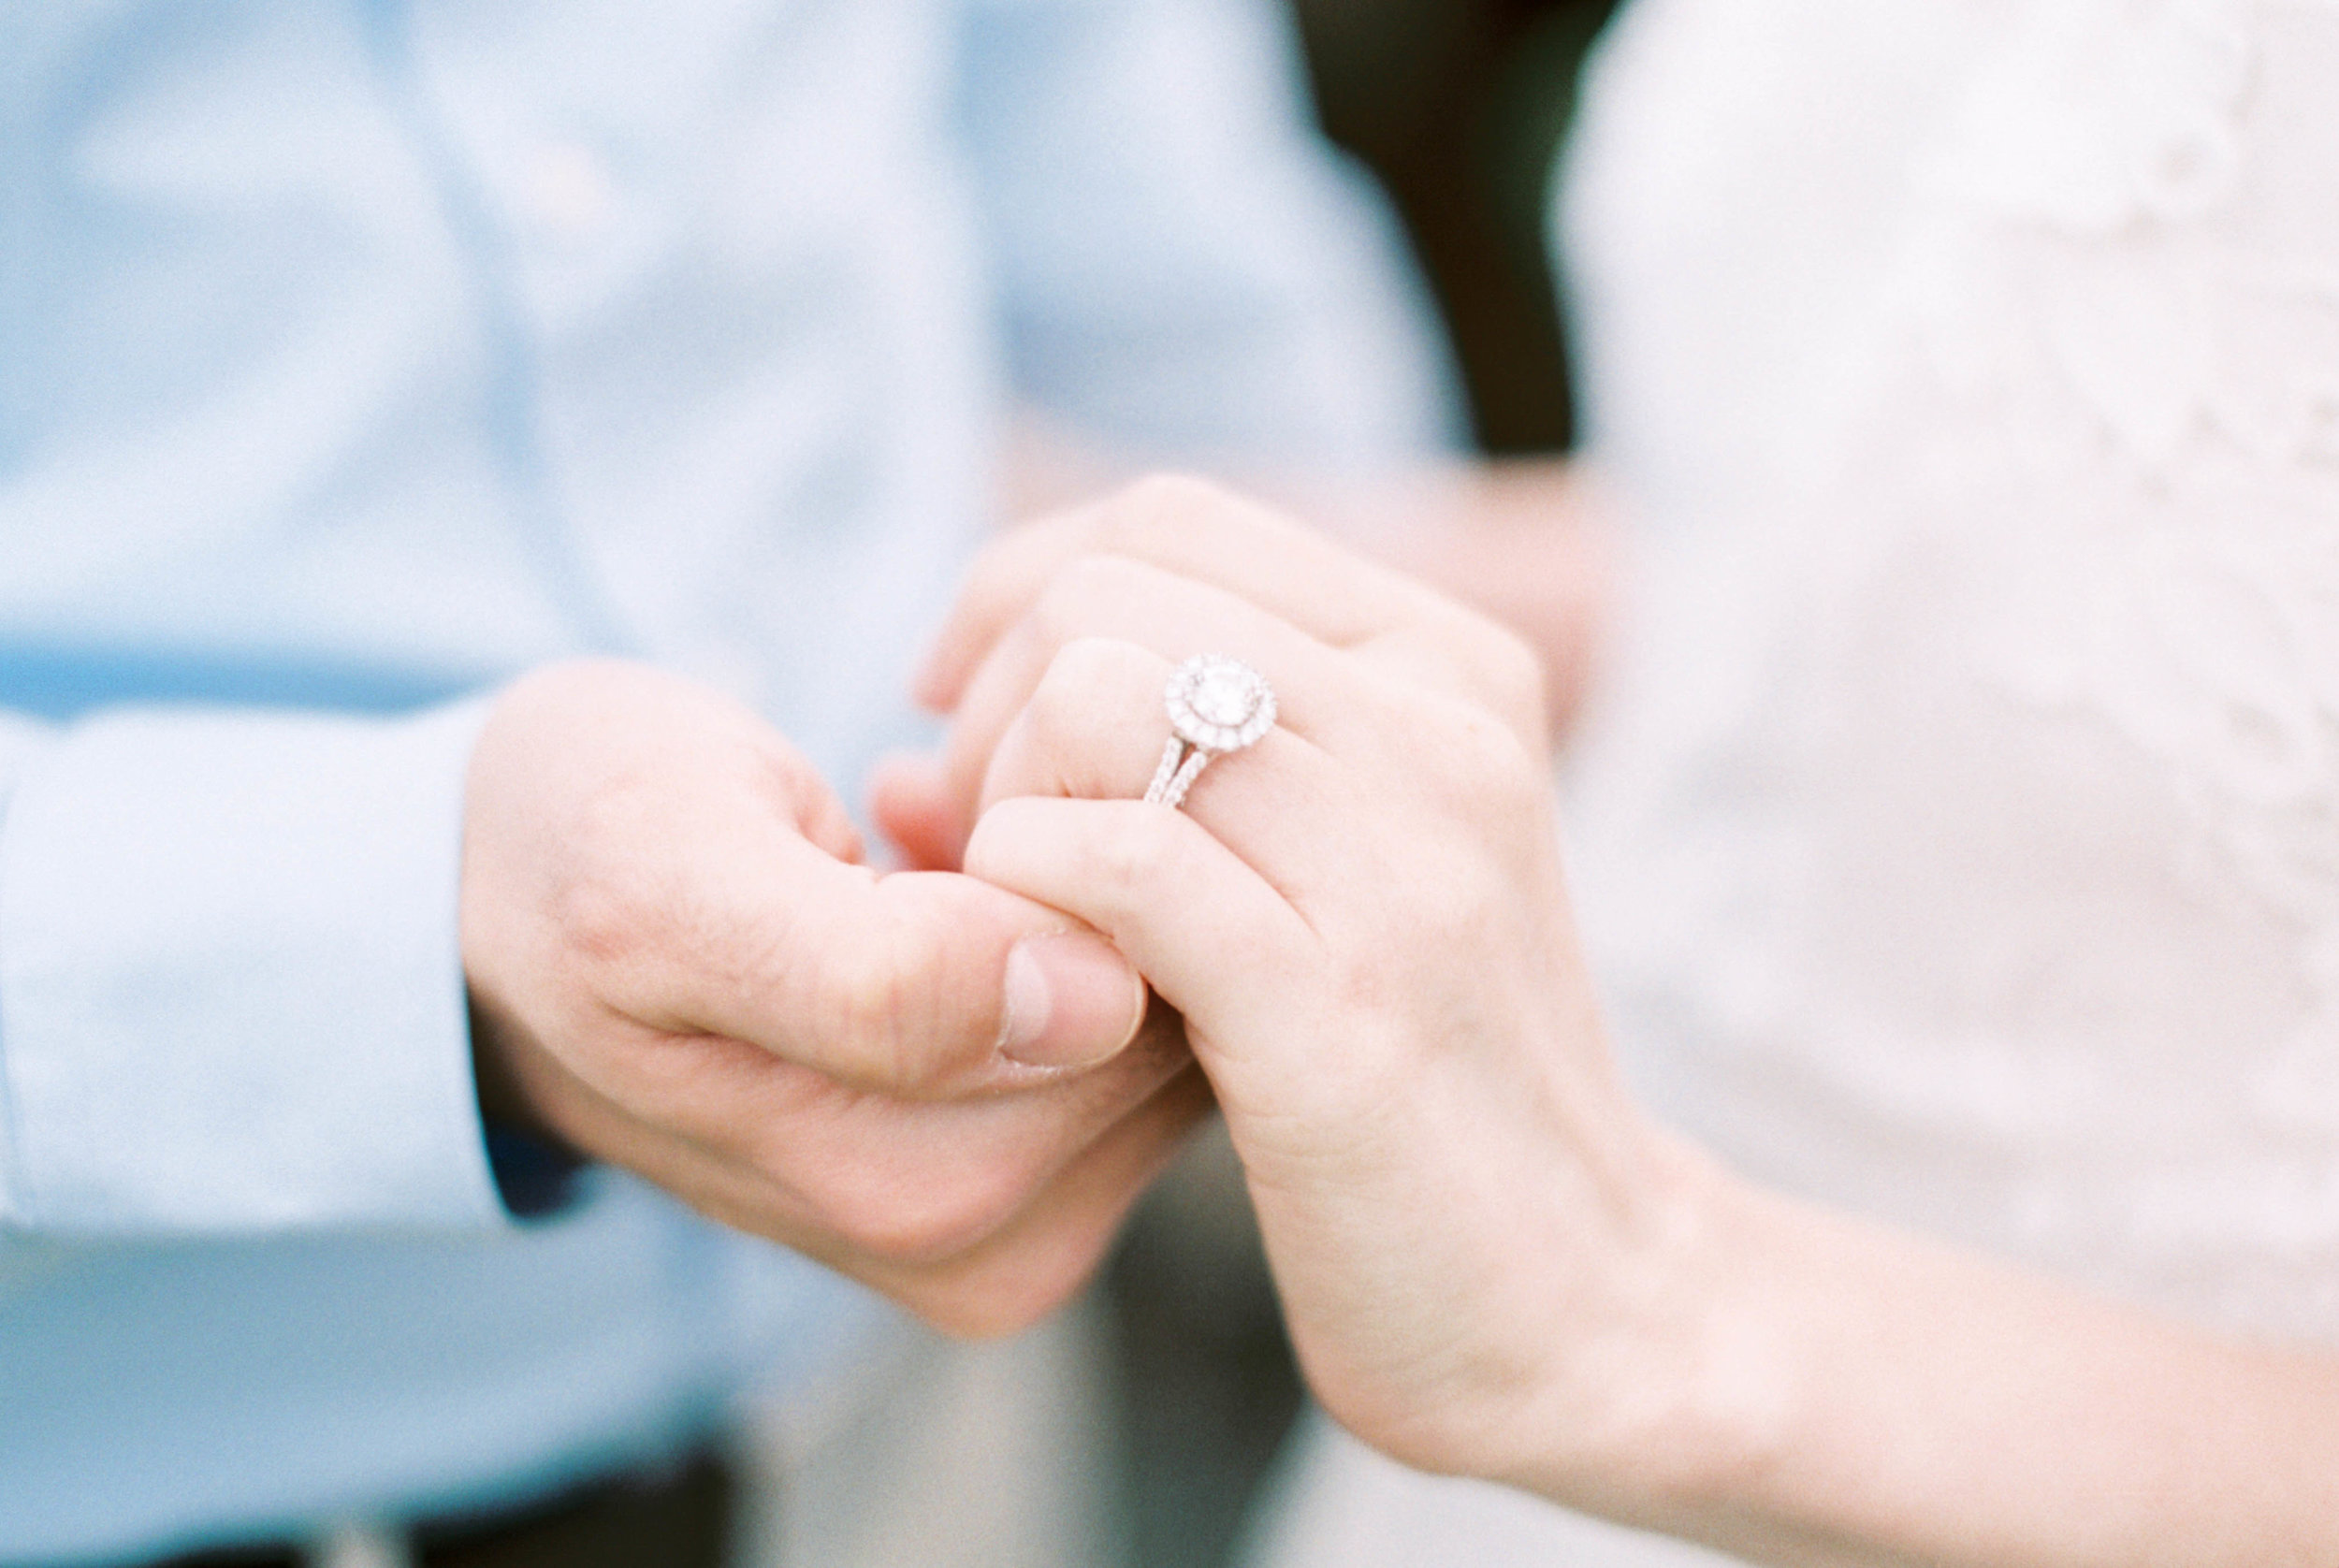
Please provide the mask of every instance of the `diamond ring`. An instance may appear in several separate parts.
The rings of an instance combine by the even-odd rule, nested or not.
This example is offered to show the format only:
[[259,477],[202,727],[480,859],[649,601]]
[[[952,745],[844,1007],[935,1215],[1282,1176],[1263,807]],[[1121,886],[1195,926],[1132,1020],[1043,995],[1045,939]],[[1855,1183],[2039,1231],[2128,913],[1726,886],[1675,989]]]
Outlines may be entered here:
[[1215,757],[1248,748],[1274,725],[1277,710],[1273,693],[1263,676],[1243,663],[1223,655],[1203,655],[1188,660],[1172,674],[1165,691],[1165,704],[1173,729],[1144,800],[1177,808],[1204,766]]

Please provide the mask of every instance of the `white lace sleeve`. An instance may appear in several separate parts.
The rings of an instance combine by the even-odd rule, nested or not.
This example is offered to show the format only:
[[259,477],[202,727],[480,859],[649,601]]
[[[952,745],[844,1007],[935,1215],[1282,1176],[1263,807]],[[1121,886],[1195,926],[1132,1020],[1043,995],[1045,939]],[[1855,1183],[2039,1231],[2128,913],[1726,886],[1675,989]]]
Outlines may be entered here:
[[1987,647],[2010,687],[2035,701],[2086,704],[2161,761],[2260,893],[2314,924],[2339,927],[2339,6],[2293,0],[2071,1],[2041,7],[1978,82],[1935,159],[1905,281],[1917,334],[1909,403],[1867,436],[1880,444],[1869,464],[1918,462],[1970,497],[1956,526],[2004,534],[2015,581]]

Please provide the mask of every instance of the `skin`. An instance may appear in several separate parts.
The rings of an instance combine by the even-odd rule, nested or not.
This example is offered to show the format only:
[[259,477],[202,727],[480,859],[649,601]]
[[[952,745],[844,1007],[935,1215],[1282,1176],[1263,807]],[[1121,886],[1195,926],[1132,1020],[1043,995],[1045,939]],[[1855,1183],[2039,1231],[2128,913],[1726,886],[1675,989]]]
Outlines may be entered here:
[[[1241,1154],[1300,1359],[1325,1406],[1364,1440],[1414,1465],[1503,1479],[1575,1506],[1782,1564],[2298,1564],[2339,1562],[2339,1358],[2324,1351],[2230,1342],[1977,1256],[1753,1187],[1648,1118],[1617,1075],[1576,944],[1554,837],[1538,659],[1492,626],[1239,500],[1187,482],[1157,482],[995,549],[974,574],[926,674],[926,696],[959,718],[944,758],[888,778],[885,819],[938,854],[963,835],[966,869],[1107,932],[1179,1010]],[[1271,675],[1283,718],[1257,747],[1210,765],[1181,812],[1139,802],[1166,732],[1158,694],[1176,661],[1201,650],[1229,652]]]
[[1173,1024],[1140,1034],[1145,989],[1118,952],[1064,913],[961,875],[873,872],[840,806],[803,758],[750,712],[692,684],[634,664],[590,662],[555,666],[512,686],[492,711],[468,774],[460,929],[484,1109],[659,1183],[713,1218],[789,1244],[890,1294],[937,1325],[966,1335],[1011,1331],[1052,1311],[1088,1275],[1125,1212],[1209,1102]]
[[[837,801],[780,735],[716,695],[646,668],[598,661],[556,667],[515,685],[493,712],[469,777],[462,922],[478,1082],[487,1113],[647,1177],[722,1222],[789,1243],[891,1295],[946,1331],[1012,1332],[1052,1311],[1091,1271],[1126,1211],[1210,1102],[1172,1013],[1130,1038],[1147,992],[1124,957],[1064,915],[957,874],[971,817],[892,810],[900,800],[972,798],[929,788],[917,763],[896,765],[903,788],[879,780],[876,804],[913,876],[873,873]],[[1577,486],[1546,465],[1419,476],[1398,498],[1309,486],[1315,508],[1518,618],[1543,658],[1545,714],[1563,723],[1581,687],[1604,556]],[[1026,436],[1009,463],[1017,514],[1095,480],[1093,448]],[[993,581],[1020,594],[1091,536],[1083,515],[1026,530],[994,563]],[[1039,1039],[1009,1041],[1008,955],[1023,938],[1062,933],[1027,950],[1053,978]],[[973,769],[970,736],[995,741],[1008,711],[995,704],[989,731],[960,725],[958,773]],[[1533,603],[1517,590],[1529,578],[1574,588]]]
[[[1547,730],[1556,741],[1569,735],[1593,682],[1616,573],[1609,496],[1582,461],[1558,457],[1515,457],[1425,464],[1360,479],[1281,467],[1243,475],[1244,487],[1349,545],[1469,606],[1516,634],[1540,661]],[[1126,456],[1036,412],[1026,411],[1015,422],[1002,469],[1001,515],[1021,519],[1090,510],[1088,501],[1107,491],[1143,482]]]

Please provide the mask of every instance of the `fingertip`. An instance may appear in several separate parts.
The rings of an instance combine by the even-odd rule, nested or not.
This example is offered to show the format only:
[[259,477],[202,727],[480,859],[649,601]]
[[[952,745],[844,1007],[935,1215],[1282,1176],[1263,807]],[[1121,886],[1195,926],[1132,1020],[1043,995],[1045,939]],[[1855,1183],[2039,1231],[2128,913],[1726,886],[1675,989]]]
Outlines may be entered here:
[[898,751],[882,756],[873,765],[869,777],[869,791],[873,809],[879,804],[893,806],[908,806],[925,800],[939,787],[945,774],[940,760],[923,752]]
[[806,839],[822,851],[839,861],[853,864],[862,864],[867,849],[862,835],[841,805],[832,797],[824,797],[810,811],[800,827]]
[[964,690],[966,661],[952,626],[942,632],[923,657],[912,676],[909,690],[910,699],[920,709],[937,717],[947,716],[955,706]]
[[962,855],[962,869],[969,876],[1017,892],[1014,871],[1021,841],[1040,824],[1028,819],[1027,807],[1047,803],[1039,797],[1011,797],[993,804],[974,823],[966,837]]
[[955,804],[945,766],[937,759],[916,754],[899,754],[881,760],[871,775],[868,802],[872,820],[911,868],[930,870],[955,870],[966,834],[966,824]]

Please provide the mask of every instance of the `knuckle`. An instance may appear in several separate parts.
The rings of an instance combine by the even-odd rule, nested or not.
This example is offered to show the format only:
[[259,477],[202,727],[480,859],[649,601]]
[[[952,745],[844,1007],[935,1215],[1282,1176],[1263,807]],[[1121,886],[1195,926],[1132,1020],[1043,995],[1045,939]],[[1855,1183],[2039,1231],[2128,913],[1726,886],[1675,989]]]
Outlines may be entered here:
[[568,827],[548,900],[556,924],[570,951],[592,967],[606,970],[632,967],[662,942],[676,915],[640,871],[643,843],[644,820],[647,805],[640,789],[621,781],[597,790],[580,805]]
[[1127,577],[1127,564],[1119,558],[1107,554],[1087,553],[1071,559],[1053,575],[1034,607],[1033,618],[1047,643],[1054,648],[1090,634],[1098,618],[1098,605],[1111,601]]
[[564,880],[554,898],[555,920],[570,951],[593,968],[604,970],[629,967],[650,945],[646,909],[634,891],[604,876],[582,876]]
[[1505,716],[1531,715],[1538,733],[1546,707],[1546,672],[1543,661],[1525,640],[1509,630],[1488,623],[1481,627],[1479,662],[1489,696]]
[[1482,762],[1489,791],[1507,820],[1541,820],[1551,811],[1555,784],[1549,766],[1541,757],[1529,751],[1515,732],[1497,725],[1486,738]]
[[[1035,690],[1019,722],[1025,731],[1025,744],[1037,756],[1019,756],[1014,760],[1022,768],[1051,776],[1068,752],[1076,751],[1086,732],[1094,729],[1093,715],[1100,709],[1095,697],[1096,681],[1064,655],[1059,655]],[[1026,787],[1041,783],[1039,779],[1025,777],[1017,781]],[[1066,655],[1082,645],[1068,646]],[[1083,724],[1083,713],[1093,717]]]
[[1140,569],[1136,560],[1124,554],[1104,551],[1086,554],[1068,564],[1058,579],[1067,595],[1093,616],[1097,606],[1117,603],[1131,589]]
[[1544,770],[1535,765],[1515,730],[1500,719],[1469,704],[1439,704],[1446,710],[1433,724],[1424,722],[1424,730],[1438,734],[1438,743],[1424,749],[1423,774],[1439,804],[1451,811],[1493,807],[1508,812],[1542,794]]
[[1125,909],[1146,906],[1152,891],[1162,886],[1177,854],[1167,813],[1147,812],[1134,816],[1125,830],[1107,835],[1095,845],[1093,871],[1102,901],[1111,907]]
[[1488,949],[1495,932],[1513,912],[1494,877],[1465,874],[1448,878],[1441,905],[1434,912],[1441,930],[1454,933],[1461,941],[1476,949]]
[[1109,510],[1106,538],[1137,541],[1191,519],[1196,514],[1222,508],[1232,502],[1231,493],[1211,481],[1187,473],[1166,472],[1149,474],[1131,483]]
[[1036,696],[1040,700],[1066,703],[1086,701],[1114,683],[1128,662],[1129,646],[1100,636],[1081,636],[1066,643],[1053,656]]
[[905,982],[897,945],[878,933],[867,933],[859,940],[838,944],[831,957],[822,1029],[826,1038],[841,1042],[854,1063],[861,1064],[868,1079],[894,1084],[906,1079],[910,1066],[903,1056]]
[[1448,604],[1418,629],[1431,658],[1445,675],[1445,683],[1494,712],[1521,735],[1540,738],[1544,729],[1546,673],[1544,663],[1532,646],[1510,629],[1461,606]]
[[1031,720],[1043,739],[1094,736],[1097,713],[1125,711],[1117,705],[1128,691],[1160,686],[1151,660],[1135,646],[1108,637],[1083,636],[1066,643],[1053,656],[1030,701]]

